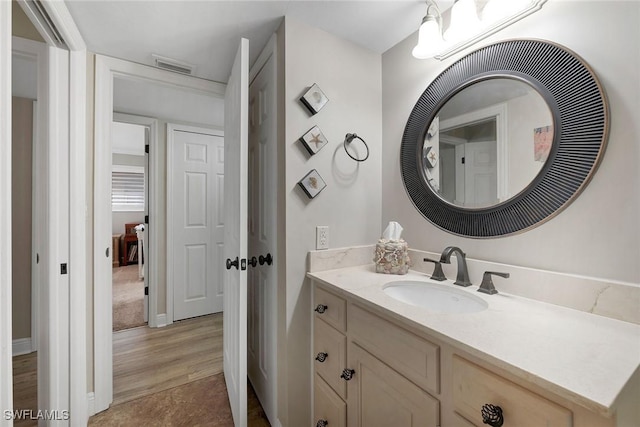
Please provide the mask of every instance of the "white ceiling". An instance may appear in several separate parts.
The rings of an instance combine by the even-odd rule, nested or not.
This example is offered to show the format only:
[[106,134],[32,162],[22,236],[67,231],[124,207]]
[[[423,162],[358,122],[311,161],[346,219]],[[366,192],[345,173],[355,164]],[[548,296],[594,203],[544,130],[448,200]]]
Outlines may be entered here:
[[[250,39],[250,60],[254,61],[285,15],[295,18],[379,53],[384,52],[417,30],[426,9],[424,0],[291,0],[287,1],[273,0],[252,1],[246,0],[221,1],[217,0],[150,1],[132,0],[67,0],[66,4],[88,46],[90,51],[149,65],[153,64],[152,54],[168,57],[194,65],[196,76],[226,83],[240,38],[244,37]],[[454,1],[438,1],[441,11],[450,6]]]

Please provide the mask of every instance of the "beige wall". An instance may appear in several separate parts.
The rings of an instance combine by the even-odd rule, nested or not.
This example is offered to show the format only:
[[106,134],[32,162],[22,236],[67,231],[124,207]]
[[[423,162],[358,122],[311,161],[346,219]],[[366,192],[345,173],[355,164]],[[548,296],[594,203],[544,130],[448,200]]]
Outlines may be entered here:
[[[331,248],[374,243],[381,234],[381,117],[381,56],[337,37],[287,17],[278,35],[284,38],[284,78],[279,90],[284,91],[285,134],[280,142],[284,147],[284,197],[286,221],[286,250],[278,252],[286,255],[286,273],[280,277],[287,282],[285,293],[279,292],[286,309],[282,311],[284,324],[280,326],[286,341],[286,357],[279,357],[279,364],[286,364],[286,420],[280,412],[281,421],[289,426],[309,425],[311,418],[311,362],[310,343],[311,295],[309,282],[306,278],[308,251],[315,249],[315,229],[317,225],[329,225],[329,239]],[[367,161],[359,164],[347,157],[342,147],[345,134],[355,132],[368,142],[371,154]],[[298,99],[312,83],[317,83],[329,99],[329,103],[317,114],[312,117]],[[297,140],[314,125],[318,125],[329,142],[321,151],[310,158]],[[312,169],[316,169],[327,183],[327,187],[314,199],[309,200],[296,183]]]
[[12,0],[12,35],[40,42],[44,42],[44,40],[33,25],[25,13],[19,5],[16,0]]
[[[593,179],[581,195],[559,215],[535,229],[515,236],[482,240],[459,237],[441,231],[421,216],[408,198],[401,179],[399,167],[399,152],[402,133],[411,110],[421,93],[439,73],[470,50],[443,61],[414,59],[410,53],[417,39],[415,34],[383,54],[383,153],[386,165],[382,170],[382,202],[383,220],[397,220],[405,227],[408,243],[412,247],[440,253],[447,245],[457,245],[467,252],[470,258],[629,282],[636,285],[640,282],[640,220],[640,169],[637,164],[640,159],[640,85],[640,52],[638,48],[640,3],[615,1],[567,1],[549,0],[541,10],[486,40],[480,44],[515,38],[531,38],[544,39],[564,45],[579,55],[590,65],[604,87],[610,104],[611,124],[609,143],[601,164]],[[596,31],[604,22],[614,23],[615,30]],[[477,283],[481,278],[471,277]]]
[[12,335],[14,340],[31,337],[31,271],[32,241],[32,154],[33,132],[33,100],[23,98],[13,97],[12,102],[12,236]]

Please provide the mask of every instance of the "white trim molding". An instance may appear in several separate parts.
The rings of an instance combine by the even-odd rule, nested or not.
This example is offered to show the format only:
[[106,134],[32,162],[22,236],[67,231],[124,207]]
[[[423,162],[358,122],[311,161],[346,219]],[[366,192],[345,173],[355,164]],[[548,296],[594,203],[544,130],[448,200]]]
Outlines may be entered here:
[[[0,379],[0,409],[7,408],[13,408],[12,351],[12,238],[11,209],[0,209]],[[11,48],[12,18],[12,2],[0,1],[0,205],[5,206],[11,206],[11,128],[12,124],[11,91],[12,87],[11,74],[12,52]],[[0,426],[12,426],[12,421],[0,417]]]
[[[48,386],[44,391],[44,396],[38,395],[38,408],[55,410],[69,410],[70,346],[70,310],[70,285],[69,238],[69,175],[70,164],[69,159],[69,51],[50,46],[49,51],[49,140],[48,179],[50,194],[48,201],[48,210],[50,219],[48,252],[50,256],[47,268],[50,280],[49,290],[43,290],[42,301],[46,301],[46,307],[41,307],[47,326],[42,331],[48,345],[48,357],[38,358],[38,372],[43,372],[48,381]],[[62,270],[66,264],[66,273]]]
[[16,356],[28,354],[34,351],[32,343],[32,337],[28,337],[26,338],[14,339],[12,342],[12,356]]
[[101,55],[96,55],[95,64],[94,178],[94,374],[95,411],[99,412],[108,408],[113,399],[112,306],[112,270],[111,257],[105,257],[105,250],[111,246],[112,228],[111,205],[111,124],[113,117],[113,81],[115,77],[159,84],[193,92],[223,98],[225,91],[225,84],[200,79]]
[[[87,384],[87,366],[88,362],[87,349],[87,263],[89,258],[86,249],[87,231],[89,224],[87,194],[87,156],[88,148],[86,115],[87,109],[87,53],[81,39],[74,37],[74,43],[68,43],[71,49],[69,67],[69,194],[73,195],[69,200],[69,225],[69,252],[70,271],[69,314],[69,332],[70,398],[69,407],[73,425],[86,425],[89,416],[86,398]],[[71,27],[65,19],[67,33]]]
[[161,313],[163,314],[158,314],[156,318],[157,318],[156,323],[156,327],[164,327],[168,325],[167,320],[167,314],[165,313]]

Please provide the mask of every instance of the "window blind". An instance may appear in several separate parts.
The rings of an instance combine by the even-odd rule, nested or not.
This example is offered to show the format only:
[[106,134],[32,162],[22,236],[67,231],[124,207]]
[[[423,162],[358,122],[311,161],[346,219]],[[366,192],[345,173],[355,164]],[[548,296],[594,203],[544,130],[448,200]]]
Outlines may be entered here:
[[144,211],[145,207],[145,180],[144,173],[134,172],[130,172],[112,171],[112,209],[115,211]]

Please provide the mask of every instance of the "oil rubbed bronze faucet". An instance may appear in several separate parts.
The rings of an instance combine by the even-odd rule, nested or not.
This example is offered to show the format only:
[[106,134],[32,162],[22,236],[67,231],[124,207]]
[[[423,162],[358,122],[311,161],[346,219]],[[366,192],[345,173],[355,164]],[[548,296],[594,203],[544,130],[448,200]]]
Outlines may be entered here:
[[498,291],[496,290],[492,280],[492,275],[499,276],[505,278],[510,278],[510,273],[505,273],[490,271],[485,271],[483,277],[481,285],[477,291],[491,295],[498,293]]
[[471,286],[472,284],[469,279],[465,253],[459,248],[454,246],[450,246],[445,248],[441,256],[440,262],[443,263],[449,264],[451,255],[455,253],[457,258],[457,275],[456,280],[453,284],[465,287]]

